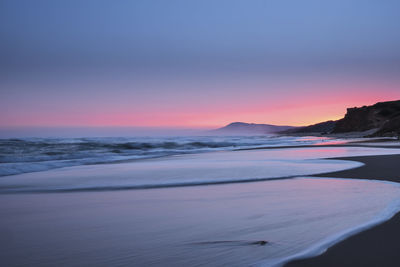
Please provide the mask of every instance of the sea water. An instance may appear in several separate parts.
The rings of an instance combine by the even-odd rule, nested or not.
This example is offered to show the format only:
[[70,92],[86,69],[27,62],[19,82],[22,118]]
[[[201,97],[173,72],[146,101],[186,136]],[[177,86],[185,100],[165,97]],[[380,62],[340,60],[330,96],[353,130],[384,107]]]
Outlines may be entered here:
[[329,246],[348,236],[389,218],[399,210],[400,189],[397,183],[360,180],[304,177],[308,175],[359,167],[361,163],[329,158],[349,156],[399,154],[400,150],[345,146],[347,147],[319,147],[208,152],[195,154],[176,154],[163,157],[108,164],[77,166],[0,177],[0,213],[2,217],[0,224],[0,257],[6,266],[53,266],[57,265],[80,266],[247,266],[251,265],[270,266],[280,265],[291,259],[321,253]]
[[[65,193],[15,194],[0,195],[2,218],[0,222],[0,258],[4,266],[190,266],[273,266],[281,264],[294,257],[319,254],[328,246],[357,231],[389,218],[399,209],[400,188],[397,184],[360,180],[303,177],[299,178],[251,183],[139,190]],[[266,241],[266,245],[260,245],[259,241]]]
[[350,156],[369,155],[400,154],[400,149],[383,149],[367,147],[317,147],[230,151],[223,151],[204,153],[166,156],[161,158],[146,159],[109,164],[86,165],[60,168],[39,172],[34,172],[5,176],[0,179],[0,193],[27,192],[53,192],[115,190],[130,189],[140,189],[165,187],[216,184],[225,183],[258,181],[274,179],[279,179],[337,171],[362,166],[360,162],[338,160],[332,159],[328,160],[323,158]]
[[0,176],[39,171],[70,166],[75,166],[93,164],[99,164],[129,160],[161,157],[171,155],[227,150],[246,148],[284,146],[294,146],[318,144],[326,144],[334,142],[344,142],[346,141],[323,137],[291,137],[275,135],[261,135],[259,136],[197,136],[141,137],[79,138],[38,138],[0,139]]

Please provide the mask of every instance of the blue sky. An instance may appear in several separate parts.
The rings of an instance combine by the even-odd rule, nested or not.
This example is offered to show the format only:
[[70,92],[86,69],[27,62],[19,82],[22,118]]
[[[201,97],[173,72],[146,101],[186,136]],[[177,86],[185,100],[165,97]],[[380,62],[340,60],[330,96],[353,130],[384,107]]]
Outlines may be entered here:
[[[267,95],[274,95],[271,101],[289,101],[286,107],[300,95],[320,93],[319,97],[326,97],[324,90],[335,90],[331,85],[337,85],[337,91],[350,91],[354,95],[367,84],[375,84],[374,88],[365,89],[369,102],[397,97],[400,68],[400,1],[389,0],[373,1],[350,0],[322,1],[313,0],[249,1],[179,1],[175,0],[117,1],[41,1],[1,0],[0,5],[0,79],[2,97],[0,111],[8,116],[0,120],[0,125],[55,125],[57,120],[61,125],[108,125],[109,121],[79,117],[66,119],[65,114],[74,113],[65,102],[73,106],[77,98],[98,94],[105,98],[89,101],[78,107],[82,113],[102,109],[110,115],[127,95],[132,98],[132,105],[141,108],[123,110],[118,113],[132,114],[132,120],[123,120],[123,125],[142,125],[141,121],[134,118],[154,110],[152,104],[161,100],[143,96],[151,92],[162,95],[169,109],[174,106],[177,113],[186,111],[188,106],[180,104],[194,102],[201,97],[201,92],[213,92],[215,106],[209,106],[214,113],[221,113],[216,107],[234,107],[244,91],[255,97],[246,99],[250,102],[262,98],[269,104]],[[215,125],[235,118],[226,115],[212,119],[185,121],[184,125]],[[259,122],[269,111],[260,109],[248,115],[238,117]],[[344,101],[342,106],[333,107],[336,115],[347,106],[365,101]],[[41,119],[50,112],[59,112],[60,116],[51,120]],[[198,107],[197,111],[188,109],[195,119],[205,111]],[[109,93],[118,96],[113,98],[116,106],[106,104]],[[235,108],[235,114],[245,114],[249,106]],[[155,126],[168,119],[156,114]],[[181,119],[170,115],[174,125]],[[382,94],[381,98],[375,97],[378,87]],[[19,101],[28,95],[31,101]],[[272,119],[266,115],[265,123]],[[60,94],[68,97],[59,99]],[[291,122],[283,119],[282,124]],[[309,86],[309,80],[316,81]]]

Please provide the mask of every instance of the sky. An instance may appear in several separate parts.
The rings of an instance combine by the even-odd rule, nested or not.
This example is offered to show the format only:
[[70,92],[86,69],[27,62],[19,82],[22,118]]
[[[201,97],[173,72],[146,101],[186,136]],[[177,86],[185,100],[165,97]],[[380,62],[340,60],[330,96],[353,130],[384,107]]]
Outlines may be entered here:
[[133,1],[47,0],[0,0],[0,127],[97,127],[112,126],[206,128],[218,127],[236,121],[300,126],[343,117],[348,107],[367,105],[382,101],[400,99],[400,1],[396,0],[263,0],[204,0],[200,1],[182,0],[137,0]]

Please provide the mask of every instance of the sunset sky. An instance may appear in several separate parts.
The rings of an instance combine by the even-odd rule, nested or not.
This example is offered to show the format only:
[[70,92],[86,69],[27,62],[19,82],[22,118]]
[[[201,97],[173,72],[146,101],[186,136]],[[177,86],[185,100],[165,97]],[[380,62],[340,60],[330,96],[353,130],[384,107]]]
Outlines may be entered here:
[[260,1],[208,0],[197,1],[183,0],[87,1],[81,0],[60,1],[2,0],[0,4],[0,126],[126,126],[207,128],[221,126],[234,121],[288,125],[305,125],[343,117],[347,107],[367,105],[382,101],[400,99],[400,0],[341,0],[327,1],[315,0],[293,1],[271,0]]

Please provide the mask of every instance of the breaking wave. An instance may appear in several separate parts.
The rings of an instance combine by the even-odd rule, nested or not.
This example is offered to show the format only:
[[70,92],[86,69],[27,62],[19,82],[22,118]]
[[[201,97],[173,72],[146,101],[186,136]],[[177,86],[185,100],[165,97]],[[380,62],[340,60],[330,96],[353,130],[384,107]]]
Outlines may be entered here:
[[138,159],[152,158],[178,154],[195,153],[223,150],[229,150],[245,148],[251,148],[267,146],[287,146],[314,144],[329,141],[331,140],[327,138],[318,138],[271,136],[266,135],[264,136],[217,136],[174,137],[156,138],[148,137],[118,138],[35,138],[13,139],[0,139],[0,176],[11,175],[29,172],[34,172],[63,167],[93,164],[99,164]]

